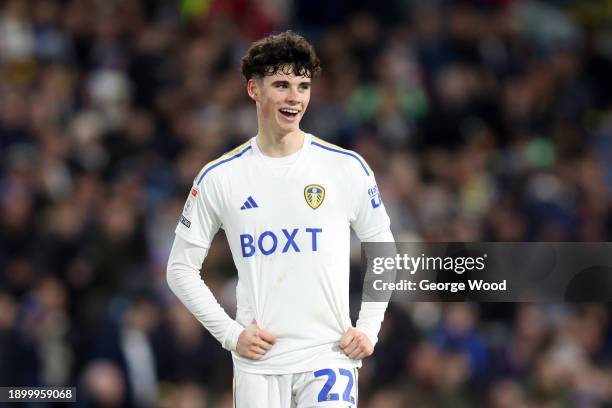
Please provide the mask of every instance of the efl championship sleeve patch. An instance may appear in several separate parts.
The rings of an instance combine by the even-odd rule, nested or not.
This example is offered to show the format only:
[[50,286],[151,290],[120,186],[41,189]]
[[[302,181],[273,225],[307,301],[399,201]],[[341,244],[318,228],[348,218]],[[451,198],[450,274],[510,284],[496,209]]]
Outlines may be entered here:
[[197,188],[193,187],[191,190],[189,195],[184,206],[183,213],[183,215],[188,215],[191,211],[194,205],[196,199],[199,193]]

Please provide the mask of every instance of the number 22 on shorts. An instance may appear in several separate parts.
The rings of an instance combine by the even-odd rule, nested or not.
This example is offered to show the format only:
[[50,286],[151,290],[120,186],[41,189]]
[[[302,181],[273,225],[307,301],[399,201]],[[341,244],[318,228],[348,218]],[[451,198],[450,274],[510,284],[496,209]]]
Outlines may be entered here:
[[[340,398],[339,394],[330,392],[334,386],[337,378],[336,373],[333,369],[326,368],[313,372],[315,378],[326,376],[327,380],[318,394],[317,402],[338,401]],[[355,404],[355,398],[351,394],[354,383],[354,378],[353,373],[351,370],[340,368],[338,372],[340,376],[347,377],[347,384],[342,394],[342,400],[351,404]]]

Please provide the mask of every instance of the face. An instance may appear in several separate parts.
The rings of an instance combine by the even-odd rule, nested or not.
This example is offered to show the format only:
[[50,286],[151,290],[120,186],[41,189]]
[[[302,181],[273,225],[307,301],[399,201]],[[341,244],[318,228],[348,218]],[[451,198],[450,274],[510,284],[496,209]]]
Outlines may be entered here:
[[257,80],[253,79],[249,80],[247,86],[249,94],[256,102],[260,128],[267,132],[283,135],[299,130],[299,124],[307,108],[310,98],[311,78],[278,72],[276,74],[267,76]]

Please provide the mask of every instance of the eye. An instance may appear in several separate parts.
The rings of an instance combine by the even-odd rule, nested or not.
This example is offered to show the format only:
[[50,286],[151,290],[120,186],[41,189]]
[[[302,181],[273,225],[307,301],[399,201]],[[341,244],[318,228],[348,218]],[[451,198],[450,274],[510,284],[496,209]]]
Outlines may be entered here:
[[281,82],[280,82],[275,85],[277,86],[275,87],[284,89],[288,88],[288,84]]
[[310,88],[310,84],[301,84],[300,87],[300,89],[305,90],[311,89]]

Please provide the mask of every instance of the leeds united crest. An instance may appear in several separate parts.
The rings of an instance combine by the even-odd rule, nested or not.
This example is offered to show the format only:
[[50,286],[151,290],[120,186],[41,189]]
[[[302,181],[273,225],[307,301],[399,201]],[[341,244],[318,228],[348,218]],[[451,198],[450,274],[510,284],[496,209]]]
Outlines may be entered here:
[[321,185],[315,184],[310,184],[305,187],[304,192],[304,196],[307,203],[312,209],[317,209],[322,203],[325,197],[325,189]]

